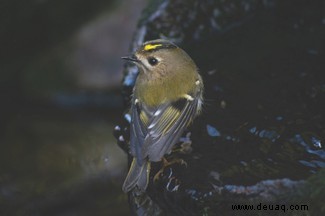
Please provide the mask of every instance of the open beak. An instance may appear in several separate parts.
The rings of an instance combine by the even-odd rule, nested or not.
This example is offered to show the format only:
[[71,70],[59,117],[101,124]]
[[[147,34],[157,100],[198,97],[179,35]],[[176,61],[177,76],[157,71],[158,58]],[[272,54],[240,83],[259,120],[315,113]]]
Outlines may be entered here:
[[128,61],[133,62],[139,62],[138,58],[134,55],[130,56],[124,57],[121,57],[121,58]]

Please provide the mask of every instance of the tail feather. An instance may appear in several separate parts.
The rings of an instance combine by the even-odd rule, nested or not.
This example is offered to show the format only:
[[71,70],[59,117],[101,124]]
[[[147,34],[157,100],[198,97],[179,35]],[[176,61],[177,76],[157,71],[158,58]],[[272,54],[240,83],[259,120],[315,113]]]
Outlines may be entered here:
[[129,192],[131,190],[137,186],[141,191],[145,191],[148,185],[149,180],[150,166],[150,162],[146,161],[143,162],[140,166],[137,162],[136,158],[133,158],[132,164],[131,165],[127,176],[125,180],[122,188],[125,193]]

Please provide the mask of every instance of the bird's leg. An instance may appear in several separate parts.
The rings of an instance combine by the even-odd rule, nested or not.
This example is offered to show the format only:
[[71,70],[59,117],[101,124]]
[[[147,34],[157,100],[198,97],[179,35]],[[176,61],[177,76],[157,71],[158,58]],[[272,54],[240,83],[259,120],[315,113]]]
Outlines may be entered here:
[[173,153],[190,154],[192,151],[192,142],[190,138],[191,134],[192,133],[188,132],[185,137],[181,137],[180,139],[181,143],[180,145],[176,145],[179,147],[174,147],[172,150]]
[[[171,153],[174,153],[179,154],[177,153],[184,154],[188,154],[192,152],[192,146],[191,148],[192,142],[190,138],[192,133],[188,132],[185,137],[181,137],[180,139],[181,143],[175,146],[174,147],[171,151]],[[156,173],[154,177],[154,181],[157,181],[163,173],[166,167],[170,166],[176,163],[178,163],[187,167],[187,163],[182,159],[171,156],[169,160],[169,162],[164,156],[162,159],[162,166],[160,170]]]
[[153,180],[155,181],[159,180],[160,177],[163,173],[166,167],[170,166],[176,163],[180,163],[179,164],[187,166],[187,163],[182,159],[178,158],[174,158],[169,161],[164,157],[162,159],[162,167],[155,175]]
[[182,143],[179,147],[176,147],[172,149],[172,153],[190,154],[192,151],[191,143],[186,142]]

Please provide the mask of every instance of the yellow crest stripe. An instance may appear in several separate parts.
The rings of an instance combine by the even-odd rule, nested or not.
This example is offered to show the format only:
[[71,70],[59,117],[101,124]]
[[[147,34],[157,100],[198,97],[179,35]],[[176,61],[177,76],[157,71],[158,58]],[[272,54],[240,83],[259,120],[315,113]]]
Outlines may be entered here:
[[151,45],[153,44],[148,44],[144,46],[144,50],[147,51],[155,49],[158,47],[162,46],[162,44],[157,44]]

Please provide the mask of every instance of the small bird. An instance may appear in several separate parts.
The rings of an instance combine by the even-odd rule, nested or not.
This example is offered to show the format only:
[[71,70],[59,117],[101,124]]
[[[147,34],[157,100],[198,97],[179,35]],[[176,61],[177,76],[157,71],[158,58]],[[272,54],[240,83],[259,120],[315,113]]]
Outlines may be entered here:
[[161,39],[146,42],[136,50],[132,56],[128,57],[122,57],[122,59],[135,63],[139,70],[139,73],[134,86],[131,104],[130,147],[130,153],[134,157],[127,176],[123,185],[123,191],[128,192],[136,187],[141,191],[145,191],[149,182],[150,166],[150,162],[156,162],[162,160],[165,154],[170,153],[174,145],[178,142],[181,135],[187,127],[201,111],[203,100],[203,82],[196,65],[186,52],[169,41]]

